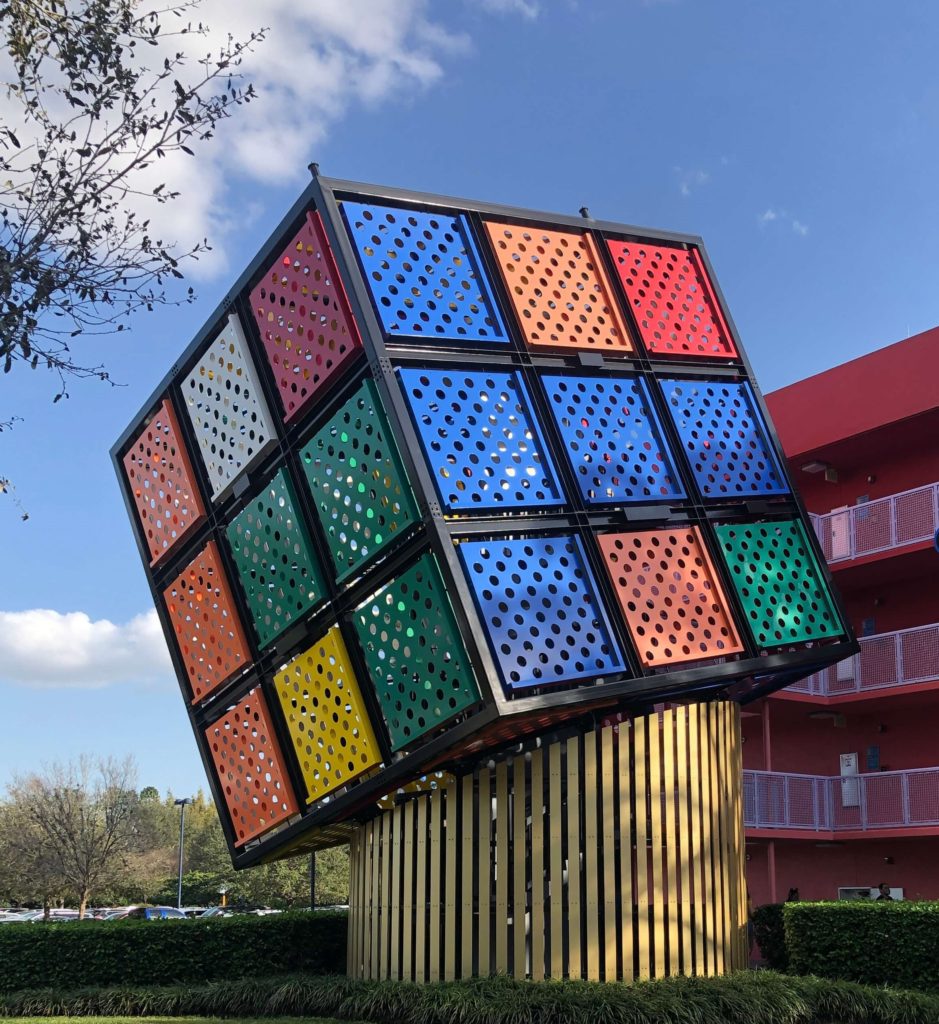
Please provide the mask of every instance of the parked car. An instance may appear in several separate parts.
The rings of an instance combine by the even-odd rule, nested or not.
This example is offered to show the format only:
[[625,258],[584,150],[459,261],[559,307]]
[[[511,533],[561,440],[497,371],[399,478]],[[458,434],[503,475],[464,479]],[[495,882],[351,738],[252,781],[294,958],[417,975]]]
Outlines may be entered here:
[[186,916],[184,912],[176,908],[165,906],[135,906],[118,911],[107,916],[105,920],[121,920],[126,919],[147,920],[170,919],[185,919]]

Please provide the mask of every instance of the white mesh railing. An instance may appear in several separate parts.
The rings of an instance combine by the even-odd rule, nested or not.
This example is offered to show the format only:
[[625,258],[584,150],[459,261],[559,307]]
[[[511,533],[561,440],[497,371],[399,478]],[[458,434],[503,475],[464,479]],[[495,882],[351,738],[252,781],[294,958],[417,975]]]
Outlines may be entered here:
[[859,638],[860,653],[824,669],[788,687],[789,691],[825,696],[833,696],[863,692],[939,679],[939,623]]
[[811,518],[825,556],[830,564],[914,543],[932,539],[939,528],[939,482],[822,515],[812,515]]
[[745,825],[750,828],[819,831],[869,830],[929,826],[939,826],[939,768],[922,769],[864,774],[848,777],[753,771],[744,771],[744,807]]

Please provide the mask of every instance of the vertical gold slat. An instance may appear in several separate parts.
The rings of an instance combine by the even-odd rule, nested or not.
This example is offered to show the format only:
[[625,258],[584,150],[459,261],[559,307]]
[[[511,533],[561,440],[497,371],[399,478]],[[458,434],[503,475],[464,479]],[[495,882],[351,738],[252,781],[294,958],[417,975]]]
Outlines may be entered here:
[[432,792],[430,799],[430,841],[429,845],[430,867],[430,885],[429,902],[430,918],[428,932],[429,963],[428,980],[432,982],[440,980],[440,938],[442,827],[443,805],[443,791],[438,788]]
[[389,975],[392,979],[398,979],[400,971],[400,935],[401,925],[400,884],[402,876],[401,865],[401,834],[403,815],[403,808],[397,805],[391,813],[391,835],[390,839],[391,857],[390,877],[391,889],[389,900],[389,926],[390,936]]
[[394,812],[385,811],[382,816],[384,828],[383,833],[383,859],[382,872],[383,876],[381,940],[382,950],[381,955],[382,977],[391,978],[392,935],[394,930],[393,911],[393,877],[392,867],[394,856]]
[[348,925],[347,956],[347,976],[355,978],[357,974],[355,964],[358,945],[358,937],[359,931],[356,918],[360,908],[361,902],[358,897],[357,882],[358,859],[357,854],[357,834],[353,833],[350,839],[349,848],[350,882]]
[[735,807],[733,801],[732,717],[733,705],[728,701],[722,704],[722,744],[722,783],[724,808],[723,819],[725,837],[724,844],[724,873],[727,880],[725,890],[728,894],[726,914],[728,923],[727,934],[727,971],[733,970],[737,966],[739,947],[739,923],[737,919],[739,904],[739,878],[737,868],[737,836],[734,820]]
[[414,980],[420,982],[426,981],[426,956],[427,952],[426,933],[427,887],[428,825],[428,798],[421,797],[416,800],[416,841],[415,845],[416,861],[414,957]]
[[649,785],[646,755],[649,716],[643,716],[634,720],[635,805],[636,878],[638,918],[637,938],[639,978],[644,979],[651,977],[651,942],[649,914],[648,851],[648,809],[647,805]]
[[581,848],[579,796],[581,789],[579,762],[579,742],[577,737],[568,738],[566,747],[567,781],[565,797],[567,810],[568,856],[567,916],[568,926],[568,970],[570,978],[579,980],[583,975],[583,956],[581,932],[581,876],[579,852]]
[[491,973],[490,951],[491,947],[490,929],[491,913],[491,897],[493,854],[491,832],[492,821],[491,776],[489,769],[484,768],[479,771],[478,838],[478,936],[477,944],[478,958],[477,973],[484,977]]
[[354,955],[355,962],[349,972],[351,977],[361,977],[364,959],[366,930],[364,920],[366,910],[364,896],[364,885],[367,868],[365,837],[365,828],[361,826],[354,832],[354,867],[353,872],[355,884],[355,894],[356,906],[355,910],[356,932]]
[[701,907],[705,939],[706,975],[713,976],[716,972],[716,960],[717,954],[714,924],[715,898],[713,868],[714,839],[712,832],[711,795],[712,773],[710,750],[710,737],[711,717],[710,704],[703,704],[700,709],[700,729],[699,744],[701,763],[701,835],[702,894]]
[[609,725],[600,732],[601,756],[600,784],[602,791],[602,811],[601,832],[603,839],[603,901],[604,923],[604,980],[615,981],[617,974],[616,872],[615,857],[615,826],[614,803],[617,779],[614,773],[614,763],[613,750],[615,739],[613,727]]
[[682,970],[687,976],[692,973],[692,953],[694,937],[691,911],[692,903],[690,874],[691,860],[695,855],[692,832],[690,825],[688,805],[690,784],[694,774],[689,765],[688,746],[688,707],[681,707],[676,710],[677,727],[676,732],[677,757],[676,768],[678,807],[678,833],[681,838],[680,865],[681,933]]
[[734,942],[733,923],[736,894],[731,866],[731,855],[732,839],[729,826],[730,811],[729,802],[729,783],[727,757],[728,749],[727,734],[728,722],[727,711],[729,706],[727,702],[721,702],[718,706],[719,715],[718,724],[719,764],[719,800],[721,839],[721,862],[722,886],[724,895],[723,908],[723,938],[725,962],[725,972],[729,972],[733,965],[733,950]]
[[474,778],[471,771],[462,779],[461,816],[463,827],[462,865],[458,877],[461,893],[461,978],[469,978],[473,974],[473,872],[474,829],[476,824],[474,817]]
[[414,951],[413,930],[414,902],[413,840],[415,808],[414,800],[410,800],[403,808],[403,889],[402,908],[403,924],[401,957],[402,977],[406,980],[413,980],[413,965]]
[[380,861],[381,845],[380,841],[382,816],[372,820],[371,827],[371,885],[369,905],[369,931],[371,948],[367,976],[371,979],[379,979],[380,975]]
[[530,973],[533,980],[543,980],[545,975],[545,913],[544,828],[545,814],[543,776],[543,749],[537,749],[531,753],[531,883],[530,939],[531,957]]
[[714,959],[714,971],[718,974],[724,974],[723,923],[723,893],[721,871],[722,860],[720,848],[720,816],[718,738],[718,708],[711,703],[708,707],[708,719],[707,734],[709,754],[709,768],[711,827],[710,846],[712,851],[711,864],[713,873],[711,905],[712,906],[711,925],[713,929]]
[[526,875],[526,764],[524,755],[520,755],[513,760],[513,785],[512,808],[513,830],[513,940],[513,973],[515,978],[523,980],[526,976],[526,920],[527,900]]
[[597,801],[598,795],[597,772],[597,732],[589,731],[583,736],[584,758],[584,777],[582,790],[584,795],[584,833],[583,852],[584,864],[587,979],[595,981],[600,979],[598,867],[599,838],[597,824]]
[[702,846],[702,756],[700,744],[700,732],[702,705],[694,704],[688,708],[689,724],[689,771],[690,809],[692,836],[692,858],[691,867],[694,902],[694,951],[695,973],[702,976],[705,972],[706,956],[705,890],[704,879],[704,856]]
[[495,817],[496,841],[495,873],[496,907],[493,926],[495,930],[495,954],[494,973],[508,973],[509,966],[508,959],[508,826],[509,811],[507,766],[504,761],[496,765],[495,775],[496,791],[496,812]]
[[550,912],[551,959],[550,976],[555,979],[564,978],[563,920],[564,922],[562,816],[561,742],[555,741],[548,748],[549,788],[549,825],[550,847],[549,852],[550,874]]
[[620,885],[621,923],[620,932],[622,968],[622,981],[632,981],[634,977],[634,919],[633,866],[633,831],[631,807],[630,760],[630,746],[631,730],[628,723],[624,722],[619,725],[618,741],[619,745],[618,792],[620,823]]
[[750,951],[748,929],[748,905],[746,880],[744,870],[744,834],[742,783],[743,777],[742,750],[742,724],[739,704],[733,706],[733,748],[732,772],[735,813],[734,826],[737,837],[737,870],[740,878],[739,907],[738,913],[741,924],[741,939],[740,968],[745,970],[749,965]]
[[665,927],[662,844],[662,810],[661,727],[659,715],[655,713],[648,715],[649,727],[649,775],[651,838],[651,869],[654,940],[655,977],[662,978],[665,972]]
[[446,827],[445,838],[445,897],[444,920],[444,966],[443,977],[445,981],[455,980],[457,972],[456,951],[457,920],[458,912],[457,902],[458,846],[457,814],[458,792],[458,781],[453,777],[445,789]]
[[685,853],[680,848],[683,838],[676,827],[676,805],[675,794],[676,774],[675,753],[676,711],[668,708],[663,715],[663,766],[664,812],[663,835],[665,846],[667,899],[666,908],[667,913],[668,945],[666,971],[668,975],[678,974],[680,969],[679,954],[680,949],[679,930],[678,877],[678,858]]

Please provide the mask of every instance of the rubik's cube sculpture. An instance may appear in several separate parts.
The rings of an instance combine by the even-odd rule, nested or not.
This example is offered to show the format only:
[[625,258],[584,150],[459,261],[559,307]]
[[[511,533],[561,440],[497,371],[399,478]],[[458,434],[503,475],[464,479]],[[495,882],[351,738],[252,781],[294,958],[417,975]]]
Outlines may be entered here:
[[747,701],[852,653],[854,643],[699,238],[361,185],[317,177],[113,448],[113,457],[190,716],[236,865],[333,843],[391,793],[537,733],[651,707],[655,702],[725,695]]

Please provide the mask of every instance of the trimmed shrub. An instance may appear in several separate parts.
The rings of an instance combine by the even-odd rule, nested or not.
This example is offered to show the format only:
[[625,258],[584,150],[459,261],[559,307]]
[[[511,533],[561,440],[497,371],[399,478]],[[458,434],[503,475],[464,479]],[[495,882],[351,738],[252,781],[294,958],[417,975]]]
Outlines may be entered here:
[[90,990],[65,994],[49,990],[0,996],[0,1016],[128,1016],[299,1017],[322,1016],[381,1024],[598,1024],[795,1024],[939,1024],[939,997],[805,977],[790,977],[768,972],[740,972],[725,978],[678,978],[632,984],[576,982],[519,982],[503,978],[423,985],[399,982],[363,982],[340,977],[300,977],[219,982],[199,987],[125,988]]
[[345,913],[294,913],[188,920],[5,924],[0,929],[0,993],[48,986],[62,991],[89,986],[169,984],[175,982],[192,983],[303,971],[321,974],[345,971],[346,919]]
[[797,973],[924,990],[939,990],[939,902],[880,902],[863,900],[825,903],[789,903],[784,906],[785,937],[790,970]]
[[788,967],[788,956],[786,952],[783,912],[783,904],[766,904],[755,909],[752,918],[754,930],[754,936],[763,958],[771,969],[785,972]]

